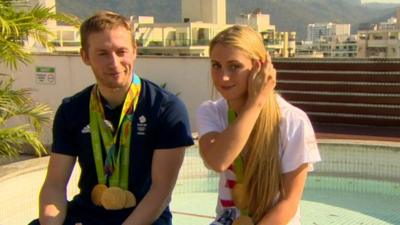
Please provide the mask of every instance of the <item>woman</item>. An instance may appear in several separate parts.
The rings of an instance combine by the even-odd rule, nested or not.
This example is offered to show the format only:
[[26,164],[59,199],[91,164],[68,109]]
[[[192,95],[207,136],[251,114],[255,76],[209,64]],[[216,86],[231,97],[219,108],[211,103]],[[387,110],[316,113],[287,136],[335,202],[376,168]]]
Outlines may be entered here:
[[259,225],[300,224],[299,205],[308,171],[312,170],[312,163],[320,161],[320,157],[313,129],[307,115],[301,110],[288,103],[281,97],[274,93],[276,82],[276,71],[272,65],[270,56],[266,51],[261,36],[251,28],[243,26],[233,26],[219,33],[210,43],[211,75],[215,88],[223,98],[216,101],[206,101],[198,108],[197,117],[200,137],[199,142],[201,155],[206,165],[210,168],[220,173],[219,196],[217,208],[217,217],[213,224],[255,224]]

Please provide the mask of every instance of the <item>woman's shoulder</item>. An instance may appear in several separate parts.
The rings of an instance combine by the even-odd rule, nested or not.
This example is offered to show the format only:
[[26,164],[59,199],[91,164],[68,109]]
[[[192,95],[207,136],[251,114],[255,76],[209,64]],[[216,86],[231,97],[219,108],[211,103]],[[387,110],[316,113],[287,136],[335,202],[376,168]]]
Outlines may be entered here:
[[313,127],[309,118],[305,112],[299,108],[291,104],[281,97],[279,97],[278,103],[281,108],[280,138],[280,152],[282,156],[282,169],[284,173],[290,172],[297,168],[300,164],[320,161],[320,157],[317,143]]
[[281,135],[285,135],[289,136],[299,132],[302,133],[302,132],[306,132],[307,134],[314,135],[314,133],[312,125],[310,120],[307,114],[301,109],[293,105],[280,96],[278,96],[278,103],[281,110],[281,117],[280,128],[282,132]]
[[306,113],[301,109],[293,105],[284,99],[282,96],[278,95],[277,96],[277,101],[280,108],[281,114],[282,119],[290,121],[303,120],[309,121],[309,119]]

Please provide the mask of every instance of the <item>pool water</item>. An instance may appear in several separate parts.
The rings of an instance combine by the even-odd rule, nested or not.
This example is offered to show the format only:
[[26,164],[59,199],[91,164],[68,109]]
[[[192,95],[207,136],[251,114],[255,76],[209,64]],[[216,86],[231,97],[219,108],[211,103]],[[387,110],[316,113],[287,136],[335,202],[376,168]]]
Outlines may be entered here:
[[[399,183],[385,182],[371,180],[350,178],[322,176],[311,175],[308,179],[301,203],[302,225],[350,224],[364,224],[379,225],[400,224],[400,187]],[[172,199],[171,210],[174,211],[174,225],[202,225],[209,224],[213,219],[217,196],[216,188],[218,180],[214,175],[208,178],[201,178],[184,181],[180,180],[177,185]],[[191,190],[185,193],[183,190]]]

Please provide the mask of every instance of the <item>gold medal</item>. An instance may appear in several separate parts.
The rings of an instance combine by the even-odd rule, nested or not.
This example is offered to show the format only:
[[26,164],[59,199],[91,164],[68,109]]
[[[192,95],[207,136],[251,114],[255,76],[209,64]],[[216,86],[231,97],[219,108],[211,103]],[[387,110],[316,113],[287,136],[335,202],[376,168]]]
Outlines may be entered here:
[[233,224],[231,225],[254,225],[253,221],[252,221],[251,217],[242,215],[240,216],[234,220]]
[[136,199],[133,193],[127,190],[125,190],[125,195],[126,195],[124,208],[128,208],[136,206]]
[[97,184],[92,190],[91,195],[91,199],[94,204],[98,206],[101,206],[101,199],[104,192],[104,191],[109,188],[106,185],[102,184]]
[[135,195],[131,192],[127,190],[125,190],[125,204],[124,208],[128,208],[135,207],[136,205],[136,199]]
[[232,193],[232,197],[236,207],[240,209],[244,209],[248,207],[247,203],[246,195],[245,190],[246,192],[244,185],[240,183],[236,183],[234,187],[233,188]]
[[116,210],[124,208],[126,199],[126,195],[124,190],[118,187],[111,187],[106,190],[103,193],[101,197],[101,203],[104,208],[110,210]]

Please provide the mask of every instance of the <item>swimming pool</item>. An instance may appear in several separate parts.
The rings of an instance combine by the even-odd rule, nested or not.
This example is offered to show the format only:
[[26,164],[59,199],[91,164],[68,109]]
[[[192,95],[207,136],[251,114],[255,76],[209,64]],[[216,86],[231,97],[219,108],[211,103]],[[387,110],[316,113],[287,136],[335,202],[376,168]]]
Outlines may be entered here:
[[[376,142],[340,140],[319,140],[319,145],[323,161],[315,165],[315,171],[309,176],[301,203],[302,219],[302,225],[350,224],[377,225],[400,224],[400,143],[388,142]],[[207,225],[212,221],[217,197],[217,189],[218,175],[204,168],[196,146],[187,150],[185,158],[173,196],[171,206],[174,216],[174,225]],[[0,225],[18,225],[25,224],[37,217],[38,193],[46,172],[48,158],[39,158],[7,165],[0,168],[2,172],[9,170],[17,171],[5,176],[0,176]],[[77,169],[70,180],[68,192],[69,199],[78,191],[76,187],[79,170]]]
[[[309,225],[342,224],[368,224],[379,225],[400,224],[400,143],[390,143],[359,141],[324,140],[319,143],[321,154],[323,161],[315,165],[315,170],[308,178],[301,203],[302,224]],[[217,196],[218,175],[204,168],[195,147],[187,151],[183,168],[173,196],[171,208],[174,212],[174,224],[179,225],[189,224],[194,225],[200,225],[209,224],[214,214]]]
[[[310,176],[301,202],[302,224],[318,225],[316,224],[373,224],[379,225],[400,224],[400,196],[392,192],[400,192],[400,187],[398,183],[381,183],[376,181],[366,180],[361,180],[355,181],[355,179],[319,176]],[[183,193],[178,193],[174,194],[171,208],[174,212],[174,224],[181,225],[188,224],[189,220],[191,225],[200,225],[209,224],[214,213],[216,203],[217,195],[216,191]],[[199,185],[204,185],[209,186],[211,181],[204,180],[200,181],[193,181]],[[374,187],[373,190],[367,190],[358,192],[354,191],[355,188],[360,190],[365,188],[365,185]],[[383,193],[377,193],[374,191],[381,189]]]

